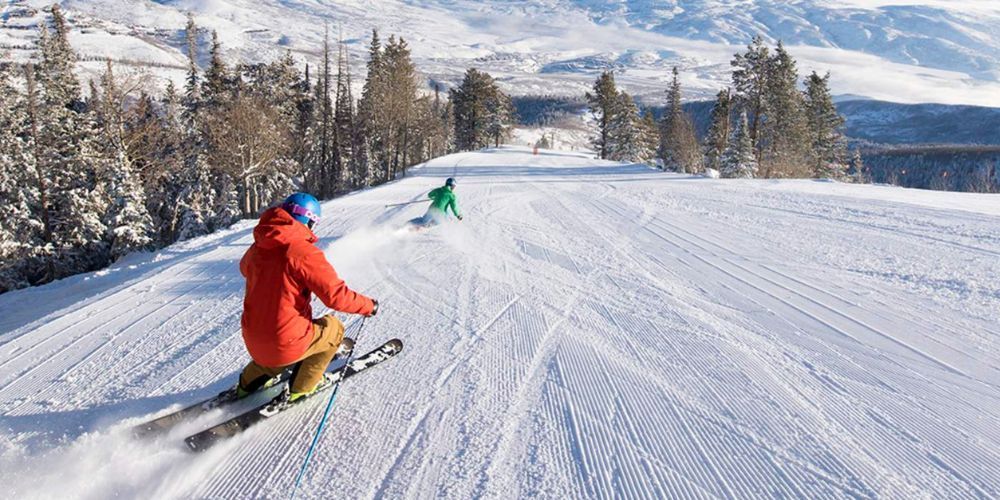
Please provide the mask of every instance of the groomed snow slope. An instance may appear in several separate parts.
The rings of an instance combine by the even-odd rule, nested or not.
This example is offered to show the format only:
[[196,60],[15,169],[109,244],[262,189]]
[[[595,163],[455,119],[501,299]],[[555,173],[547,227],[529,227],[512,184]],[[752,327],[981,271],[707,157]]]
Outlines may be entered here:
[[[303,498],[638,497],[998,497],[1000,489],[1000,200],[983,195],[949,196],[883,187],[858,187],[816,182],[719,181],[664,174],[569,153],[501,149],[437,159],[405,180],[326,203],[319,243],[351,286],[381,299],[382,312],[367,324],[359,348],[399,335],[407,345],[401,356],[345,384],[301,493]],[[313,401],[203,455],[189,455],[178,445],[183,435],[222,418],[217,413],[156,443],[140,443],[126,437],[128,425],[225,388],[246,360],[239,333],[242,285],[236,264],[251,240],[249,222],[230,230],[141,257],[103,273],[0,296],[0,482],[11,497],[110,497],[283,498],[287,493],[326,401]],[[395,230],[423,206],[383,209],[386,203],[415,200],[453,174],[467,220],[415,235]]]

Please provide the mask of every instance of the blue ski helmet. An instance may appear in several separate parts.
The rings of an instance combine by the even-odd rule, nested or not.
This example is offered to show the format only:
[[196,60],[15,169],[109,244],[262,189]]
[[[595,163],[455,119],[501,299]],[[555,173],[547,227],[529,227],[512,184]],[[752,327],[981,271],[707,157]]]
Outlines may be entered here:
[[448,178],[445,183],[445,186],[452,188],[456,187],[456,182],[454,178]]
[[307,193],[299,192],[291,195],[282,203],[281,207],[291,215],[295,219],[311,228],[319,221],[321,214],[321,207],[317,199],[313,196]]

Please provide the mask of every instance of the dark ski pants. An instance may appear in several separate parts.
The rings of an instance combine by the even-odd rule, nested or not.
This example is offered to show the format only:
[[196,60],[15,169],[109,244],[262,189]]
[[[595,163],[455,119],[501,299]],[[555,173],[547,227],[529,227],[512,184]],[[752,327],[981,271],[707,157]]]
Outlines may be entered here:
[[253,391],[260,387],[270,378],[278,375],[289,366],[293,366],[293,373],[290,392],[299,393],[311,392],[322,379],[323,374],[334,357],[344,337],[344,325],[335,316],[328,315],[313,320],[314,337],[310,346],[297,361],[290,365],[279,367],[264,367],[252,361],[245,367],[240,377],[239,384],[244,390]]

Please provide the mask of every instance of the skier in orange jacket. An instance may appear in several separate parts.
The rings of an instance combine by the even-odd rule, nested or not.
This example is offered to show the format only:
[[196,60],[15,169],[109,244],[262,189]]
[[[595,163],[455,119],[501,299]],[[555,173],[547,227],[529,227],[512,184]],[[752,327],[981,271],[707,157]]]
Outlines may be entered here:
[[243,370],[237,388],[238,397],[242,397],[262,387],[288,367],[294,366],[290,387],[289,402],[312,393],[322,381],[327,367],[338,351],[347,352],[353,347],[353,340],[344,338],[344,325],[331,314],[314,320],[310,303],[313,293],[328,307],[337,311],[368,316],[374,316],[379,308],[377,301],[350,290],[315,244],[318,239],[311,229],[320,218],[321,207],[314,197],[305,193],[297,193],[288,197],[283,204],[265,211],[253,232],[254,242],[240,261],[240,270],[247,282],[241,323],[243,338],[252,360]]

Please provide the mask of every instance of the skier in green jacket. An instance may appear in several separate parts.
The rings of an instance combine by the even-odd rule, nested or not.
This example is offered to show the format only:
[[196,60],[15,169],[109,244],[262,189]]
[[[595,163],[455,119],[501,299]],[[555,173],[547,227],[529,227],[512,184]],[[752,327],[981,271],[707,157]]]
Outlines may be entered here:
[[449,208],[458,220],[462,220],[463,216],[460,212],[457,205],[457,198],[454,192],[456,183],[454,178],[448,178],[444,186],[432,190],[428,195],[432,202],[425,215],[410,221],[414,225],[427,227],[440,224],[447,219],[447,212]]

